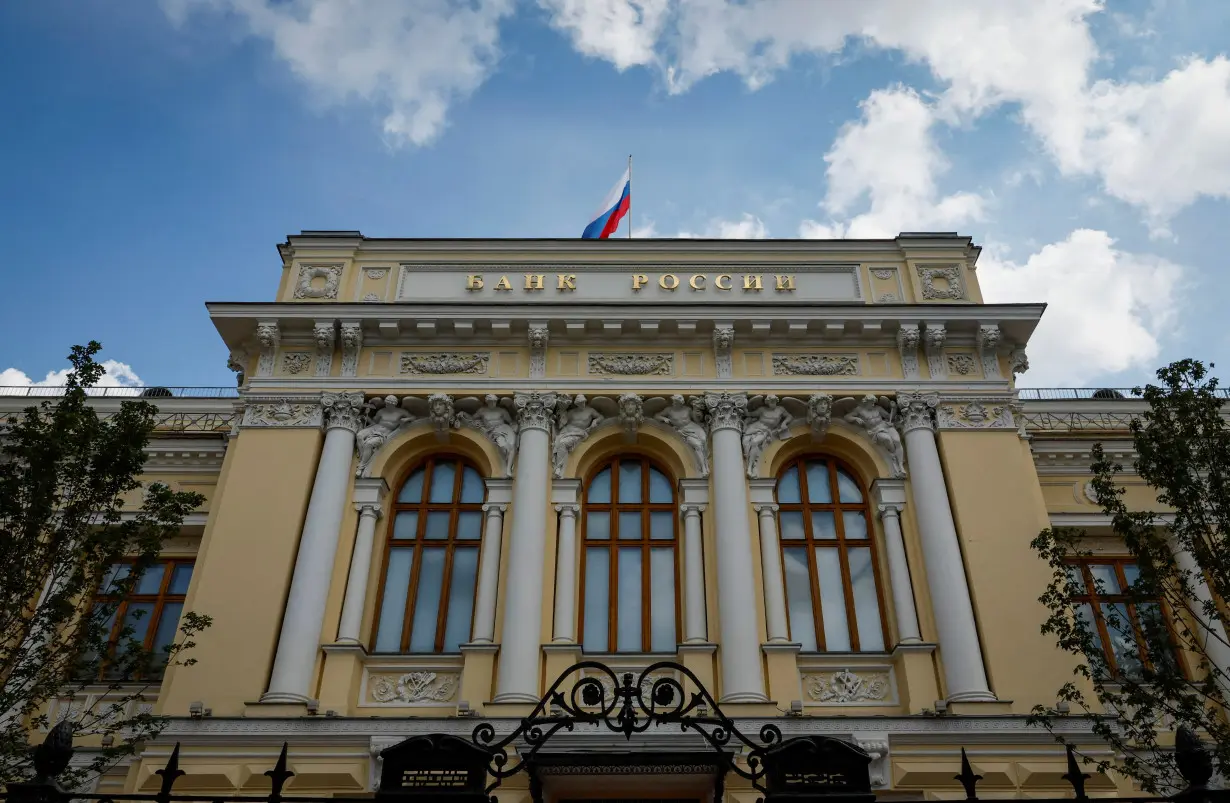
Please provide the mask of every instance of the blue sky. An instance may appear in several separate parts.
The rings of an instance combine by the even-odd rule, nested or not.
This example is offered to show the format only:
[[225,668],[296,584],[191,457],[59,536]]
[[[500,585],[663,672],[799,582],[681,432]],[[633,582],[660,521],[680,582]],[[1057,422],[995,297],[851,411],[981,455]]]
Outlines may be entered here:
[[990,301],[1048,301],[1023,385],[1124,385],[1148,379],[1157,366],[1184,355],[1221,362],[1230,357],[1227,200],[1230,190],[1230,6],[1215,0],[1119,0],[1105,7],[1094,0],[861,0],[40,0],[0,3],[0,233],[6,245],[0,385],[39,381],[62,368],[69,345],[94,338],[115,364],[112,381],[173,385],[231,384],[225,353],[202,306],[206,300],[269,300],[279,277],[275,244],[300,229],[359,229],[369,236],[572,237],[634,153],[633,220],[639,236],[891,236],[900,230],[959,230],[985,246],[979,274]]

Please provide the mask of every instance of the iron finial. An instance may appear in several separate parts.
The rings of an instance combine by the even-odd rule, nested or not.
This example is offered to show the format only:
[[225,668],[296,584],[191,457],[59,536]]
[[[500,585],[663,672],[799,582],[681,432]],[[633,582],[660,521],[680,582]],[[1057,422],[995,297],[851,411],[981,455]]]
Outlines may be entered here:
[[953,777],[961,783],[965,791],[967,800],[977,800],[976,789],[976,783],[984,778],[981,775],[974,773],[967,756],[965,748],[961,747],[961,771],[959,775]]
[[176,742],[168,761],[164,768],[154,773],[162,778],[160,790],[155,797],[161,803],[169,803],[173,786],[176,780],[186,774],[178,765],[179,760],[180,744]]
[[296,774],[287,769],[288,742],[284,742],[274,768],[267,771],[263,774],[271,779],[271,791],[268,798],[269,803],[278,803],[281,798],[281,792],[287,780]]
[[1092,776],[1082,772],[1077,762],[1074,750],[1071,744],[1066,744],[1067,770],[1066,774],[1060,777],[1072,784],[1076,799],[1083,800],[1088,799],[1085,789],[1085,782]]

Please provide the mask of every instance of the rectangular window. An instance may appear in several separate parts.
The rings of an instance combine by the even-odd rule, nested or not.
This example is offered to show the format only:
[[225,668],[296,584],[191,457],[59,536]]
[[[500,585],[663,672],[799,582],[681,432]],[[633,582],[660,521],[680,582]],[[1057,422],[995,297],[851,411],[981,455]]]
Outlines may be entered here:
[[[134,564],[127,562],[116,563],[109,569],[96,596],[92,615],[102,618],[108,635],[105,655],[99,660],[93,655],[84,656],[91,673],[110,681],[159,680],[164,673],[169,657],[168,647],[175,642],[194,563],[194,559],[169,559],[154,562],[124,593],[123,582],[129,578]],[[143,660],[134,661],[130,653],[139,653],[146,656]]]
[[1091,628],[1095,648],[1110,675],[1140,678],[1144,670],[1182,672],[1166,611],[1161,601],[1144,601],[1132,589],[1139,577],[1139,569],[1130,558],[1089,558],[1071,561],[1070,580],[1075,593],[1072,599],[1074,615]]

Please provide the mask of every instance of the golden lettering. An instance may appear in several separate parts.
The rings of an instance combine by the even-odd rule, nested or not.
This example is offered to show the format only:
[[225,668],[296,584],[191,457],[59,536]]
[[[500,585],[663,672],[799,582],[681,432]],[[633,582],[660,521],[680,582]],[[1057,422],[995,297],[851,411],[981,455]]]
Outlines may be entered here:
[[482,275],[468,275],[467,280],[466,289],[472,291],[483,289],[484,284]]
[[693,274],[689,280],[689,286],[694,290],[703,290],[706,276],[702,274]]
[[[728,274],[722,274],[715,278],[715,287],[719,290],[728,291],[732,289],[731,280],[732,280],[732,276]],[[723,280],[725,280],[726,284],[723,284]]]
[[508,276],[502,276],[494,289],[497,291],[511,291],[511,285],[507,277]]
[[634,274],[632,278],[633,285],[632,288],[635,291],[639,291],[648,281],[647,275],[643,274]]
[[776,291],[780,292],[787,291],[795,291],[794,275],[776,275]]
[[[674,274],[665,274],[660,277],[659,282],[660,287],[666,290],[672,291],[679,286],[679,278]],[[668,279],[670,283],[668,285]]]
[[525,290],[540,290],[544,289],[544,285],[545,275],[541,274],[525,274]]
[[762,289],[762,277],[759,275],[744,275],[743,280],[743,290],[746,291],[750,290],[759,291]]
[[576,276],[571,274],[557,274],[557,290],[564,291],[575,291],[576,289],[575,280],[576,282]]

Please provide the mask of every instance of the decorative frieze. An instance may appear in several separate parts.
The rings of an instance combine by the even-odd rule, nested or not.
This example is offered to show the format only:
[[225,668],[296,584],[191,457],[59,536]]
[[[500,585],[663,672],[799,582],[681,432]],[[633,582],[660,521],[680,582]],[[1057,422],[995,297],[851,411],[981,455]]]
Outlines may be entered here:
[[334,321],[316,321],[313,330],[313,336],[316,346],[315,375],[319,377],[329,376],[331,372],[333,353],[335,341],[335,330]]
[[902,324],[897,333],[897,343],[902,365],[904,379],[918,379],[920,375],[917,351],[920,343],[920,328],[918,324]]
[[250,403],[245,409],[239,426],[248,427],[307,427],[318,428],[322,422],[322,409],[319,403],[294,400],[284,398]]
[[669,375],[673,373],[674,355],[670,353],[644,354],[640,353],[623,353],[619,354],[591,353],[588,357],[588,374],[594,375],[644,376],[655,375]]
[[871,442],[881,449],[890,466],[890,470],[892,478],[902,478],[906,476],[904,448],[899,434],[894,426],[896,422],[896,405],[887,397],[868,394],[859,399],[851,397],[839,399],[832,404],[832,413],[841,416],[843,421],[864,431]]
[[733,374],[733,364],[732,353],[734,338],[734,329],[732,325],[726,324],[720,324],[715,327],[713,334],[713,343],[715,354],[716,373],[718,378],[730,378]]
[[1000,398],[987,399],[971,398],[945,398],[936,407],[936,418],[939,429],[1015,429],[1016,425],[1011,408],[1011,400]]
[[459,687],[460,674],[447,674],[424,670],[408,672],[403,674],[371,674],[367,680],[368,702],[379,704],[429,705],[447,703],[454,700]]
[[885,705],[895,704],[891,674],[889,669],[860,669],[856,672],[849,669],[802,674],[802,683],[811,704],[824,706]]
[[260,354],[258,363],[257,376],[262,377],[268,377],[273,375],[276,353],[280,340],[280,331],[277,322],[258,322],[256,332],[256,336],[260,349]]
[[[342,271],[342,265],[338,264],[330,265],[301,265],[294,295],[296,299],[337,299],[338,292]],[[316,280],[323,280],[321,285],[315,285]]]
[[283,354],[282,363],[282,371],[291,375],[296,375],[306,372],[312,356],[306,352],[287,352]]
[[406,352],[401,354],[400,369],[401,374],[429,375],[488,374],[489,352],[459,353],[437,353],[431,354]]
[[917,270],[921,286],[923,300],[962,300],[964,296],[959,265],[934,266],[930,265],[918,265]]
[[821,355],[776,354],[772,356],[772,370],[775,375],[836,376],[851,376],[860,374],[858,355]]
[[342,358],[341,373],[342,377],[353,377],[357,375],[359,357],[363,342],[363,334],[361,324],[356,322],[342,322],[340,328],[343,354]]
[[976,374],[977,365],[973,355],[965,352],[951,352],[946,355],[946,366],[949,374],[956,374],[962,376],[970,376]]

